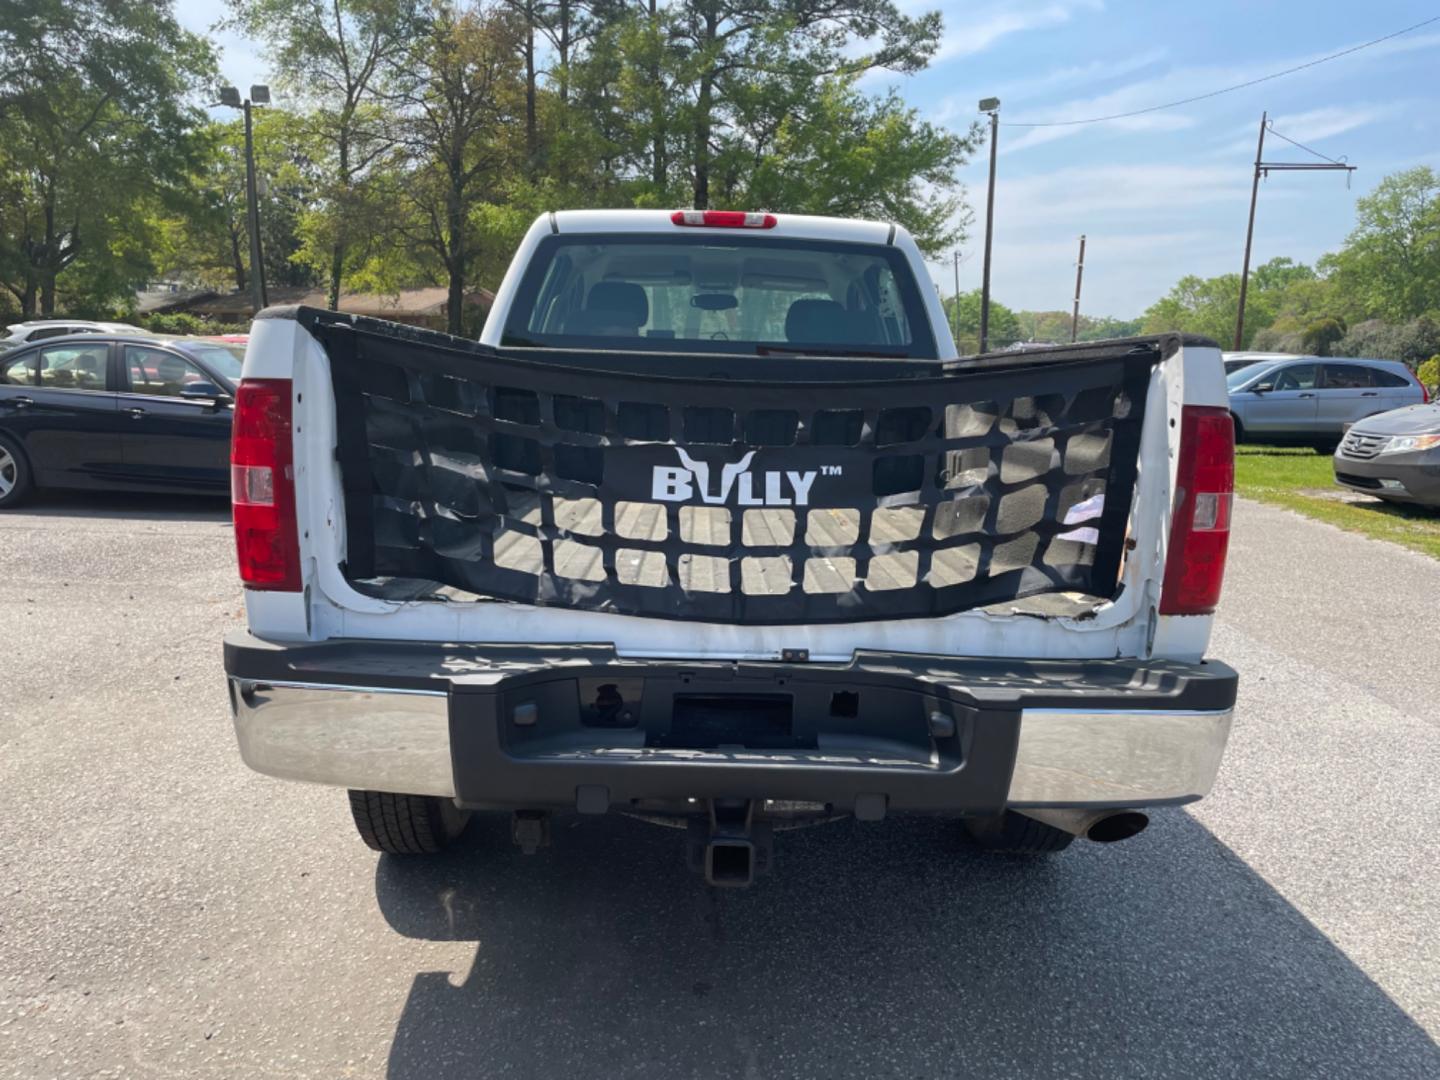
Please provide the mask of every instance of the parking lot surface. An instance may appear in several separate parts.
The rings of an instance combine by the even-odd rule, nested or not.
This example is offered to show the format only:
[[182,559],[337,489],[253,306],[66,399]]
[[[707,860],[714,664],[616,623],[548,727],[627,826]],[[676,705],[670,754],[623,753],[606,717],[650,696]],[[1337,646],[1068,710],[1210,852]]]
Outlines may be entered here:
[[476,822],[459,852],[425,863],[375,857],[355,836],[341,791],[276,782],[245,770],[234,748],[221,672],[220,636],[243,621],[224,507],[167,499],[50,497],[0,519],[0,1076],[249,1078],[674,1077],[1440,1077],[1440,863],[1434,843],[1440,828],[1440,695],[1436,664],[1440,563],[1259,504],[1239,504],[1229,579],[1212,653],[1241,670],[1241,700],[1228,756],[1212,798],[1189,809],[1159,811],[1142,837],[1114,847],[1080,843],[1058,858],[1031,863],[983,856],[959,844],[954,825],[919,819],[837,824],[779,836],[775,874],[747,892],[712,892],[683,865],[681,834],[616,817],[557,821],[553,848],[526,858],[509,846],[504,823]]

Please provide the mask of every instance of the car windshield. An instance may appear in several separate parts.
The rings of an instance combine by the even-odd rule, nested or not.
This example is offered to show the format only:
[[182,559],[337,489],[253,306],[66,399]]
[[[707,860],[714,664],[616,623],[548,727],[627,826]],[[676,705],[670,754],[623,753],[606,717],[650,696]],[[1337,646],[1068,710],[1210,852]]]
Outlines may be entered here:
[[541,243],[523,278],[504,331],[504,345],[702,352],[808,353],[936,358],[936,348],[917,284],[900,250],[890,246],[782,239],[770,236],[723,236],[710,231],[677,236],[599,235],[551,236]]
[[187,350],[190,354],[207,365],[222,377],[233,384],[239,382],[244,355],[244,346],[208,343],[201,345],[190,345]]

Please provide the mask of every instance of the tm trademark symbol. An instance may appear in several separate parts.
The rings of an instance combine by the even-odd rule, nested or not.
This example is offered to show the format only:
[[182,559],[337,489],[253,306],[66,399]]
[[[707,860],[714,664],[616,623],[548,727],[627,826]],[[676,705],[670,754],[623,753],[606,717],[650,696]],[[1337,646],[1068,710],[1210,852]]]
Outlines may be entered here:
[[842,475],[843,466],[834,465],[825,465],[821,467],[822,475],[829,476],[838,476]]

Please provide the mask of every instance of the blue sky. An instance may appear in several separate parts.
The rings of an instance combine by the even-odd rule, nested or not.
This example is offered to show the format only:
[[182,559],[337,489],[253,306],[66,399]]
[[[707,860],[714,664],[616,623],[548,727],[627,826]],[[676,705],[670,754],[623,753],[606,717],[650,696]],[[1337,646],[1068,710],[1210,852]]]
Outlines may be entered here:
[[[1284,254],[1308,262],[1339,245],[1352,227],[1354,200],[1389,173],[1419,164],[1440,165],[1440,22],[1400,38],[1293,75],[1203,102],[1121,121],[1057,129],[1001,128],[992,289],[996,299],[1019,309],[1068,309],[1073,289],[1076,242],[1081,233],[1088,235],[1083,310],[1093,314],[1135,316],[1189,272],[1206,276],[1240,270],[1256,135],[1262,110],[1269,110],[1276,129],[1332,157],[1344,156],[1359,168],[1348,190],[1342,173],[1276,174],[1262,183],[1255,238],[1255,262]],[[1281,70],[1395,31],[1440,13],[1440,3],[1336,0],[1208,0],[1203,5],[1119,0],[899,0],[906,10],[942,9],[947,27],[939,57],[925,72],[906,78],[871,75],[872,89],[891,83],[927,118],[961,129],[974,118],[977,100],[992,95],[1002,98],[1002,122],[1064,120],[1122,112],[1195,95]],[[961,176],[977,219],[962,250],[961,289],[979,286],[987,159],[983,146]],[[264,65],[252,43],[222,33],[222,71],[235,84],[264,81]],[[179,17],[194,29],[206,29],[224,13],[219,0],[181,0]],[[1267,160],[1304,160],[1301,151],[1267,140]],[[932,269],[944,292],[954,289],[949,260]]]

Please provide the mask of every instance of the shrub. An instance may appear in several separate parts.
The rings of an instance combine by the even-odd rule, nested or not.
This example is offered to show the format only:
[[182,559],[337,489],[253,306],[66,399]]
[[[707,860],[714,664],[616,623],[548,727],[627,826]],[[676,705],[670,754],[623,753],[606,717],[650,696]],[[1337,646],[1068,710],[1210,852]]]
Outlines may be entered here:
[[1433,390],[1440,388],[1440,354],[1436,354],[1420,364],[1416,375],[1422,383]]
[[1346,337],[1347,327],[1343,320],[1329,316],[1318,319],[1305,328],[1302,337],[1302,347],[1307,354],[1322,356],[1331,355],[1331,347]]
[[203,335],[216,333],[213,324],[197,316],[179,311],[178,313],[157,313],[142,317],[142,323],[146,329],[156,333],[184,335]]
[[1331,351],[1333,355],[1396,360],[1403,361],[1414,369],[1423,361],[1440,351],[1440,323],[1426,315],[1402,324],[1390,324],[1380,320],[1370,320],[1355,324]]

